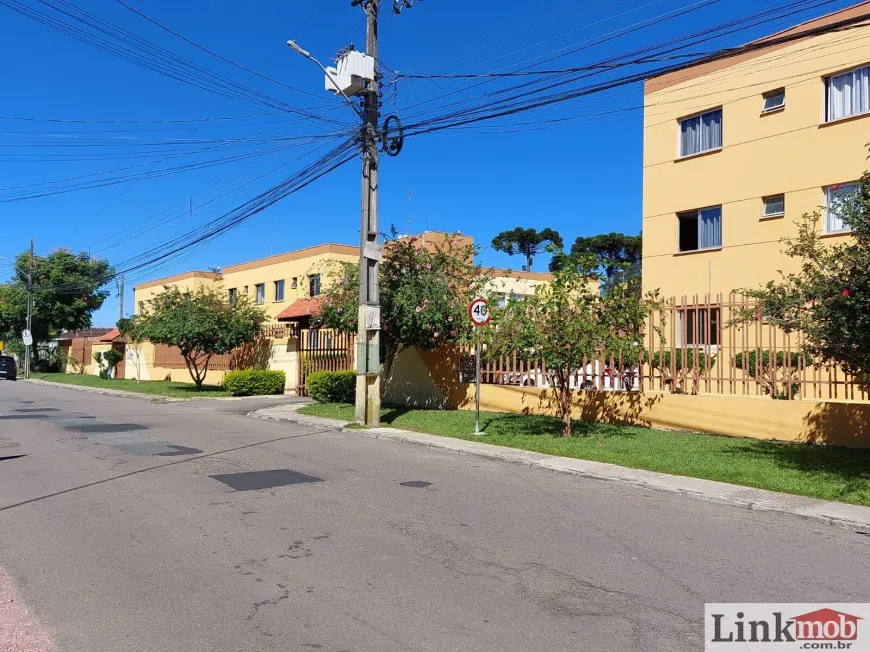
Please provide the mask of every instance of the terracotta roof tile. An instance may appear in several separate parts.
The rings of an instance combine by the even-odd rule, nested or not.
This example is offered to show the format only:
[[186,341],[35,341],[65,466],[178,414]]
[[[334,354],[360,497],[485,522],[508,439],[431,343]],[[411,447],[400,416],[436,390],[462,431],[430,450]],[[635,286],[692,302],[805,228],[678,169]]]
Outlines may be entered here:
[[298,299],[277,316],[277,321],[293,321],[298,319],[315,315],[320,312],[322,302],[322,298],[306,298],[302,299]]

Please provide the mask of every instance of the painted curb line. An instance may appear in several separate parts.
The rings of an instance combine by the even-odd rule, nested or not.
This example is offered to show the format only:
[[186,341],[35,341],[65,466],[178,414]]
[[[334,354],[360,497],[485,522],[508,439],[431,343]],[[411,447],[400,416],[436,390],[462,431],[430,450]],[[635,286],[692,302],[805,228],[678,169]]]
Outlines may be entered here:
[[432,448],[494,460],[525,465],[550,471],[625,485],[670,492],[707,502],[742,507],[750,510],[777,512],[814,520],[841,527],[870,530],[870,507],[817,499],[703,479],[666,474],[605,463],[519,450],[476,441],[469,441],[391,428],[353,429],[347,427],[347,421],[303,415],[295,413],[304,404],[296,404],[265,408],[251,412],[248,416],[268,420],[293,423]]

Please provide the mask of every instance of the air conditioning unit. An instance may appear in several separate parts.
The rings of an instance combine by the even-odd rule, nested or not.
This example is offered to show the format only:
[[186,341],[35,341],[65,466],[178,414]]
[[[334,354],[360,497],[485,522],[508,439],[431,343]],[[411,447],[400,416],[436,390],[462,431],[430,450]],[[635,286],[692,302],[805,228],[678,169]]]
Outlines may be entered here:
[[325,89],[337,95],[342,93],[348,96],[356,95],[364,89],[366,81],[373,81],[375,77],[375,71],[374,58],[356,50],[345,53],[339,58],[335,67],[326,67]]

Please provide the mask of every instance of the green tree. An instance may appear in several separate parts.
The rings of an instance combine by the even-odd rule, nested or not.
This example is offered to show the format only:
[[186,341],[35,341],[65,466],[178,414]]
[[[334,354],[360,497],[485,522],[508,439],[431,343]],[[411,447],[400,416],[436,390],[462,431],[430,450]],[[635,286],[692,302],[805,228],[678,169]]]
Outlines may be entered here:
[[805,344],[804,352],[820,363],[832,363],[840,366],[862,384],[870,387],[870,255],[870,173],[865,173],[856,186],[856,191],[840,198],[829,210],[851,230],[852,237],[841,244],[823,240],[819,224],[822,216],[819,212],[803,216],[798,222],[798,236],[785,240],[784,254],[800,262],[799,272],[783,273],[778,281],[770,281],[761,288],[740,290],[746,295],[756,300],[757,305],[740,311],[733,322],[746,323],[763,319],[787,332],[798,331],[803,333]]
[[657,351],[652,354],[650,361],[651,366],[659,371],[663,384],[669,387],[672,393],[683,393],[687,391],[683,384],[690,379],[692,383],[691,394],[698,394],[700,390],[700,382],[703,376],[715,365],[716,356],[691,348],[679,348],[674,350],[673,358],[671,350]]
[[195,291],[182,291],[175,287],[167,287],[147,304],[145,312],[136,318],[136,327],[140,336],[154,343],[178,347],[197,389],[201,389],[206,376],[211,358],[216,355],[228,354],[237,347],[255,340],[266,319],[265,312],[253,305],[248,297],[240,296],[231,304],[224,293],[211,287],[201,286]]
[[136,371],[136,379],[137,383],[141,382],[141,365],[143,361],[143,350],[142,345],[146,339],[142,332],[142,320],[137,316],[126,318],[122,318],[116,323],[120,334],[126,339],[126,348],[130,351],[132,360]]
[[512,230],[501,232],[492,239],[492,247],[497,251],[504,252],[511,256],[519,254],[525,257],[527,263],[523,267],[523,271],[531,271],[534,256],[546,251],[551,247],[557,250],[561,250],[563,246],[562,236],[555,230],[548,228],[538,231],[533,228],[526,228],[518,227]]
[[788,354],[781,351],[775,353],[769,350],[758,351],[752,350],[745,357],[742,352],[735,355],[734,363],[737,369],[746,370],[751,378],[756,380],[766,394],[775,399],[783,400],[795,398],[799,392],[800,386],[798,382],[801,369],[812,364],[812,358],[806,353],[792,352]]
[[[63,331],[90,328],[93,313],[100,309],[111,293],[103,287],[114,275],[114,271],[107,261],[89,257],[87,253],[73,254],[69,249],[57,249],[45,256],[34,256],[32,274],[34,289],[33,315],[31,328],[35,342],[44,342]],[[29,252],[24,252],[16,257],[12,279],[7,283],[0,286],[0,339],[18,340],[26,324],[28,285],[28,277],[31,267]]]
[[[402,238],[384,244],[384,256],[380,268],[381,341],[386,353],[385,358],[388,374],[393,360],[405,347],[417,347],[424,350],[435,350],[448,345],[470,342],[473,330],[468,314],[468,306],[473,298],[482,295],[488,277],[480,267],[474,264],[475,249],[471,246],[460,246],[452,239],[443,244],[424,244],[417,238]],[[358,325],[358,265],[347,263],[331,269],[332,282],[325,292],[319,320],[324,326],[347,332],[356,332]]]
[[640,235],[632,236],[620,233],[609,233],[586,237],[578,237],[572,245],[570,253],[555,256],[551,262],[551,271],[578,259],[590,255],[594,256],[597,263],[597,274],[602,278],[604,286],[627,284],[632,292],[640,296],[641,288],[642,239]]
[[571,416],[573,395],[570,385],[571,376],[584,368],[584,360],[593,360],[609,353],[624,354],[623,363],[628,364],[627,358],[637,360],[641,344],[639,338],[647,313],[643,302],[632,296],[623,288],[614,288],[610,294],[602,295],[590,287],[589,279],[597,264],[593,257],[587,257],[555,271],[553,282],[537,287],[534,295],[521,302],[513,302],[498,315],[499,321],[493,330],[491,350],[496,356],[510,356],[518,350],[541,360],[547,371],[549,384],[555,397],[563,424],[563,436],[570,437],[572,432]]

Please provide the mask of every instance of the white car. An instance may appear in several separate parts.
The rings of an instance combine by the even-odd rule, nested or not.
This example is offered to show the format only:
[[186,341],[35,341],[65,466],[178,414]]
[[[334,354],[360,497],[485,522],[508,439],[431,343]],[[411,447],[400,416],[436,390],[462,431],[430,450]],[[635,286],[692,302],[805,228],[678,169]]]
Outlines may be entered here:
[[[639,371],[637,367],[626,368],[621,374],[615,373],[606,363],[602,371],[599,360],[586,365],[585,371],[578,370],[570,375],[569,382],[569,388],[575,390],[628,391],[639,391]],[[518,373],[514,372],[502,372],[501,377],[501,384],[517,385],[529,387],[551,388],[550,376],[542,374],[540,370],[531,372]]]

